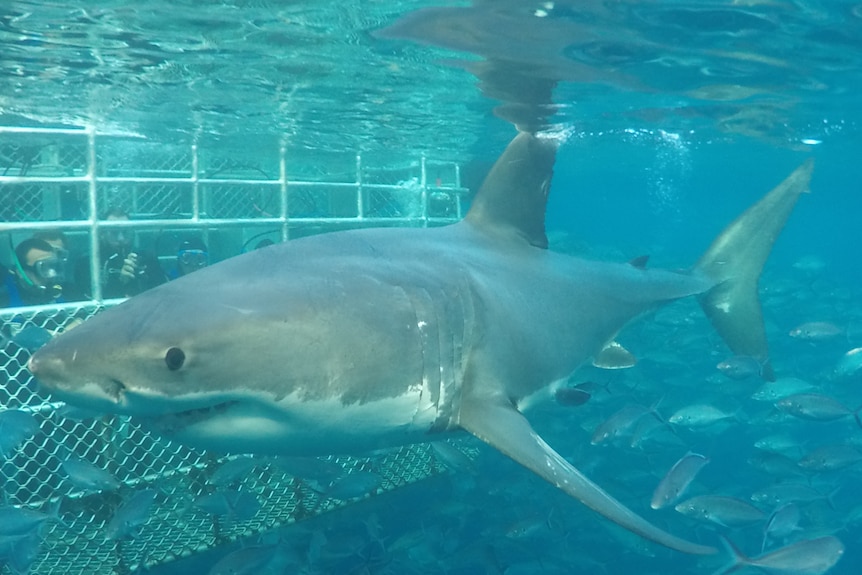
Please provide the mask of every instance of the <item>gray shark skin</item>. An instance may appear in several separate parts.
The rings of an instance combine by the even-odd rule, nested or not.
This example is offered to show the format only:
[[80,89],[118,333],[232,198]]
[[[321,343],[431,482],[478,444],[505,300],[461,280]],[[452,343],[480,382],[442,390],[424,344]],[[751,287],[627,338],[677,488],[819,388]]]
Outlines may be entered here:
[[579,366],[601,351],[630,320],[668,301],[696,295],[733,351],[767,359],[765,341],[748,335],[763,332],[759,306],[751,306],[760,270],[750,256],[765,256],[800,194],[807,190],[812,164],[807,162],[726,230],[690,272],[655,271],[636,265],[588,261],[545,250],[544,213],[557,147],[548,139],[520,133],[496,162],[463,222],[437,229],[363,229],[313,236],[241,255],[136,296],[52,340],[33,356],[28,367],[53,397],[89,409],[131,415],[154,431],[188,445],[221,451],[268,454],[321,455],[439,439],[442,432],[465,429],[612,521],[648,539],[685,553],[710,554],[716,549],[680,539],[650,524],[608,495],[546,444],[520,412],[535,400],[547,397]]

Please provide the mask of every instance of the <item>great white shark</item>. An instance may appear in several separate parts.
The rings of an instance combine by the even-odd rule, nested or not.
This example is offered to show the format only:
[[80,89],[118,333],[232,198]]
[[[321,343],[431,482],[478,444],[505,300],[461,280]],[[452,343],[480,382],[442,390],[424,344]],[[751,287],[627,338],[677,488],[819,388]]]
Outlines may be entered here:
[[28,369],[55,398],[85,408],[131,416],[158,433],[191,446],[225,452],[306,455],[361,452],[385,446],[435,440],[447,431],[466,430],[612,521],[652,541],[686,553],[709,554],[716,548],[684,540],[656,527],[614,499],[562,457],[535,432],[521,411],[538,399],[549,397],[581,364],[600,356],[627,322],[669,301],[695,295],[733,353],[758,358],[772,376],[757,291],[761,267],[801,193],[807,191],[813,164],[809,160],[725,229],[692,268],[681,272],[647,268],[641,260],[626,264],[591,261],[547,250],[545,211],[558,143],[523,132],[511,142],[492,168],[462,221],[446,227],[425,229],[359,229],[308,237],[237,256],[131,298],[52,340],[32,356]]

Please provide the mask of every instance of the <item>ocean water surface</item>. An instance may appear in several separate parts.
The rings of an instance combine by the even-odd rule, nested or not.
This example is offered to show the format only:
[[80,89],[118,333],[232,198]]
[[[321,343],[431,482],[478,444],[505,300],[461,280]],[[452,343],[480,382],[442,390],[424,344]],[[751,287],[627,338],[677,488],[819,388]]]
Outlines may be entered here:
[[[808,539],[833,536],[843,543],[843,557],[830,570],[827,559],[799,573],[854,574],[862,570],[862,421],[862,350],[862,260],[862,4],[851,1],[804,0],[692,1],[399,1],[157,0],[150,2],[9,1],[0,6],[0,126],[93,127],[98,133],[136,135],[156,144],[242,142],[247,156],[283,145],[289,156],[325,173],[329,156],[357,152],[381,165],[420,153],[461,164],[462,183],[474,190],[518,128],[551,134],[561,140],[547,214],[550,248],[589,258],[624,262],[648,254],[650,267],[688,268],[727,224],[810,157],[816,160],[810,193],[801,198],[764,269],[760,291],[772,363],[783,388],[765,390],[756,368],[729,353],[693,300],[674,303],[628,327],[617,339],[639,359],[632,369],[608,371],[585,366],[569,382],[583,400],[545,404],[528,415],[538,432],[569,461],[638,514],[676,535],[718,547],[723,535],[751,557]],[[674,574],[711,573],[730,563],[729,553],[699,559],[658,547],[615,526],[478,441],[475,469],[450,472],[247,543],[248,555],[233,572],[337,573]],[[754,518],[703,516],[649,505],[657,485],[674,463],[691,451],[710,459],[682,496],[725,496],[754,506]],[[795,417],[776,407],[782,397],[802,393],[830,402],[834,416]],[[228,573],[212,565],[232,547],[152,569],[159,573]],[[607,440],[595,441],[595,430],[632,403],[644,412]],[[788,504],[799,515],[777,530],[773,515]],[[693,407],[702,421],[688,423],[673,416]],[[768,562],[780,574],[795,573],[792,567]]]

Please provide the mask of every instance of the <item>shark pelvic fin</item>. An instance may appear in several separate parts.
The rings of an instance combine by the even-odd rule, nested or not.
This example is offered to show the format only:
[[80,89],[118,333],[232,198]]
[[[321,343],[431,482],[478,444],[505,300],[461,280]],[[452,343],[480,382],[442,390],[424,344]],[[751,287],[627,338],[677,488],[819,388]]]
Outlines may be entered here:
[[773,381],[775,377],[770,363],[761,308],[757,293],[758,281],[764,264],[778,235],[784,226],[800,195],[808,190],[814,161],[809,159],[759,201],[744,212],[720,234],[696,264],[696,268],[717,284],[699,298],[700,304],[718,333],[736,355],[754,357],[763,363],[762,378]]
[[593,360],[593,366],[602,369],[611,370],[633,368],[637,362],[637,358],[629,351],[616,341],[611,341],[597,354]]
[[651,524],[621,504],[586,477],[551,448],[532,428],[524,416],[508,401],[500,396],[488,398],[472,396],[463,398],[460,410],[460,426],[475,436],[529,469],[593,510],[619,525],[645,538],[675,550],[687,553],[704,555],[717,552],[715,548],[690,542],[670,534]]
[[477,228],[488,232],[510,237],[520,237],[535,247],[548,248],[548,242],[545,232],[545,212],[558,143],[549,138],[540,138],[528,133],[520,133],[511,142],[495,163],[474,198],[465,220]]

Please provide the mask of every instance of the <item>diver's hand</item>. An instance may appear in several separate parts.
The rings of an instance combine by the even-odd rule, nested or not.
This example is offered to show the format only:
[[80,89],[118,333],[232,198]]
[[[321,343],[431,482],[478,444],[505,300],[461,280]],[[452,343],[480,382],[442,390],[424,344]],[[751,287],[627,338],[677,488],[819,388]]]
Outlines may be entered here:
[[119,279],[121,283],[126,284],[133,280],[137,277],[138,266],[137,257],[138,257],[136,253],[132,252],[127,255],[123,262],[123,266],[120,270]]

